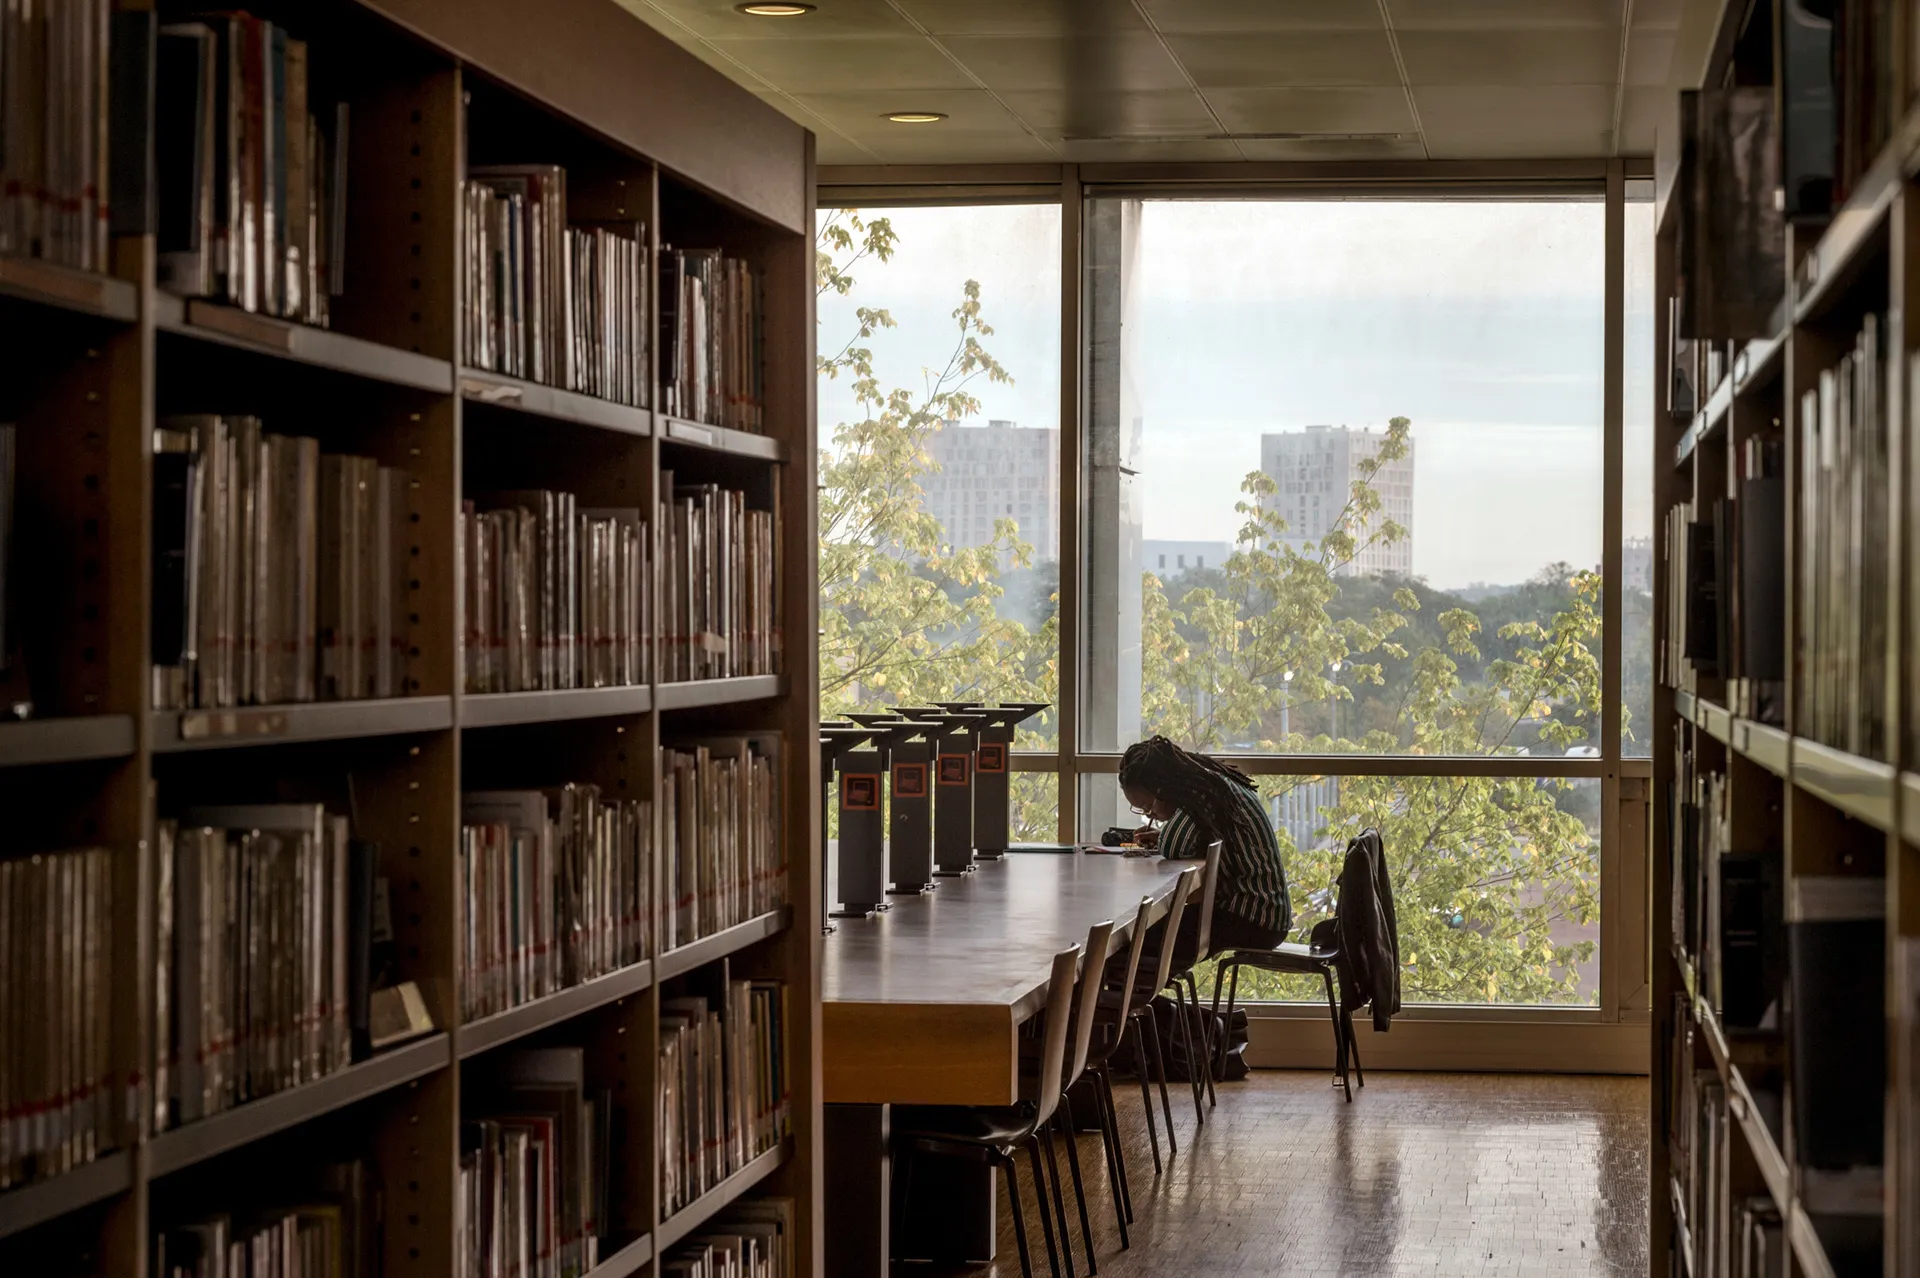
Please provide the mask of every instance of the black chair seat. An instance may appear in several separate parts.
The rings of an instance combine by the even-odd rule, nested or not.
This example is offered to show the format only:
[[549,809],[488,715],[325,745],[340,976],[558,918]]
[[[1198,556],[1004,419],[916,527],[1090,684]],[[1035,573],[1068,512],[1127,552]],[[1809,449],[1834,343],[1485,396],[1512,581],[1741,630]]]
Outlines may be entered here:
[[1221,956],[1222,962],[1280,972],[1314,973],[1325,965],[1336,961],[1339,954],[1338,949],[1315,947],[1310,945],[1285,942],[1270,948],[1252,949],[1234,949]]
[[897,1106],[893,1113],[893,1132],[895,1140],[962,1143],[987,1147],[1004,1147],[1026,1138],[1033,1131],[1035,1107],[1024,1101],[1011,1106],[996,1107],[946,1106]]

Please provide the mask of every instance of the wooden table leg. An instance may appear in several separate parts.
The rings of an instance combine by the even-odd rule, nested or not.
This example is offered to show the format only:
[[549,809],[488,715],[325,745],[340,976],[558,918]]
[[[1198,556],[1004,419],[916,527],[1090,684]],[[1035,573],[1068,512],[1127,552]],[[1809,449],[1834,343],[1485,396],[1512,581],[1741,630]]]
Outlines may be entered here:
[[823,1195],[826,1272],[840,1278],[887,1278],[889,1269],[890,1171],[889,1109],[886,1105],[828,1104],[824,1106],[823,1147],[826,1191]]

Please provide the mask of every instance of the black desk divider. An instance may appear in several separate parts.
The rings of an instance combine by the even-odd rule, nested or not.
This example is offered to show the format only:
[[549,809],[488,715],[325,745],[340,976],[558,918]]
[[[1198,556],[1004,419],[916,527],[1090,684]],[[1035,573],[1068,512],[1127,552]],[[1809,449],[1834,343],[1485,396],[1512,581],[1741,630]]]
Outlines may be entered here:
[[958,712],[926,707],[902,707],[900,712],[919,720],[938,724],[933,763],[934,821],[936,877],[952,877],[969,872],[974,868],[974,766],[980,728],[989,717],[975,712]]
[[[823,859],[830,842],[830,814],[835,782],[840,775],[842,757],[856,752],[875,737],[873,730],[854,723],[828,722],[820,724],[821,785],[822,789],[820,843]],[[861,911],[836,911],[831,909],[828,884],[831,877],[823,872],[820,877],[823,931],[832,932],[832,924],[824,920],[836,917],[864,917],[872,912],[871,904]],[[846,815],[842,812],[839,852],[839,878],[844,900],[848,889],[847,835]]]
[[1048,707],[1048,703],[1006,703],[990,707],[980,703],[940,703],[943,710],[987,717],[979,730],[975,761],[973,836],[974,850],[981,859],[997,860],[1007,852],[1011,841],[1011,750],[1017,725]]
[[893,895],[914,895],[933,890],[933,770],[936,741],[942,729],[939,723],[885,714],[855,714],[850,716],[865,726],[887,733],[889,772],[887,859],[890,881],[887,891]]

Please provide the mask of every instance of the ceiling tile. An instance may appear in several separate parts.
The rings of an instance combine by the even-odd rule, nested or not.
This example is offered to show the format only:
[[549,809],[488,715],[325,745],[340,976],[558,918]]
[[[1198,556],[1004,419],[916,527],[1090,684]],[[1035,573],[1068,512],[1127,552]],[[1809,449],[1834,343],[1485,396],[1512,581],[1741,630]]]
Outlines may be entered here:
[[1624,90],[1621,108],[1620,136],[1618,150],[1621,155],[1650,155],[1654,153],[1656,136],[1663,118],[1670,110],[1675,94],[1662,87],[1628,87]]
[[1574,86],[1521,87],[1441,86],[1416,87],[1413,93],[1428,151],[1433,158],[1568,158],[1604,155],[1610,153],[1614,95],[1613,86]]
[[1637,27],[1676,29],[1680,26],[1684,7],[1683,0],[1635,0],[1632,13],[1632,24]]
[[892,138],[861,138],[862,145],[882,163],[1036,163],[1059,162],[1060,154],[1024,133],[1010,136],[956,134]]
[[675,27],[705,37],[763,38],[770,37],[813,37],[865,34],[914,35],[913,27],[885,0],[815,0],[817,10],[804,16],[789,18],[757,17],[740,13],[733,7],[739,0],[615,0],[619,4],[670,34]]
[[989,88],[998,91],[1073,89],[1085,91],[1145,91],[1188,87],[1187,80],[1159,40],[1150,33],[1097,32],[1077,37],[1051,36],[1029,37],[950,37],[940,42]]
[[899,11],[933,35],[1063,35],[1096,31],[1147,31],[1147,23],[1129,0],[931,0],[893,0]]
[[999,96],[1008,107],[1033,130],[1050,137],[1096,138],[1180,135],[1203,136],[1220,130],[1200,96],[1185,88],[1127,93],[1090,93],[1071,95],[1058,91],[1009,92]]
[[780,88],[797,92],[829,86],[857,85],[865,89],[906,91],[909,97],[923,90],[975,87],[965,74],[926,39],[916,36],[852,36],[839,38],[715,39],[713,46]]
[[1416,127],[1403,90],[1397,87],[1218,89],[1207,91],[1204,96],[1227,129],[1234,133],[1373,133],[1410,132]]
[[1384,28],[1378,31],[1304,31],[1287,33],[1170,35],[1167,43],[1198,86],[1206,87],[1247,87],[1341,85],[1399,85],[1400,78]]
[[1622,0],[1385,0],[1393,27],[1402,31],[1448,29],[1499,30],[1589,28],[1618,27]]
[[1410,85],[1520,86],[1525,85],[1613,85],[1620,69],[1618,28],[1571,31],[1407,31],[1398,38]]
[[1426,149],[1416,137],[1403,140],[1242,140],[1237,144],[1249,161],[1396,161],[1426,159]]
[[1143,0],[1143,5],[1156,26],[1164,33],[1221,33],[1329,29],[1378,30],[1384,27],[1377,0]]
[[1668,82],[1668,76],[1678,32],[1671,29],[1642,27],[1636,23],[1629,32],[1624,82],[1629,86],[1664,87]]
[[1186,139],[1166,142],[1116,141],[1068,143],[1063,148],[1066,159],[1078,163],[1234,162],[1243,159],[1243,152],[1230,140]]

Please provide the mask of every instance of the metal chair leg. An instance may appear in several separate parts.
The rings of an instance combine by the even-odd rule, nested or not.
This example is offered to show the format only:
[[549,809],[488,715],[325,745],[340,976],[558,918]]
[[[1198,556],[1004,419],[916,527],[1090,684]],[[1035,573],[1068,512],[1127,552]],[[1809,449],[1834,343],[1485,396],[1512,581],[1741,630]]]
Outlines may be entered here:
[[1097,1093],[1099,1098],[1103,1135],[1108,1160],[1109,1174],[1122,1250],[1130,1249],[1130,1239],[1127,1227],[1134,1218],[1124,1152],[1120,1142],[1116,1112],[1108,1065],[1103,1062],[1096,1071]]
[[1191,1010],[1188,1006],[1183,988],[1176,979],[1170,986],[1174,993],[1176,1013],[1189,1072],[1189,1082],[1196,1108],[1196,1126],[1203,1126],[1205,1121],[1204,1098],[1204,1089],[1199,1068],[1199,1058],[1194,1042],[1194,1022]]
[[1059,1232],[1060,1249],[1064,1260],[1067,1278],[1077,1278],[1071,1251],[1070,1230],[1064,1200],[1053,1132],[1054,1124],[1050,1122],[1041,1126],[1039,1136],[1045,1147],[1049,1185]]
[[1191,970],[1184,975],[1195,1016],[1201,1025],[1203,1054],[1207,1064],[1204,1080],[1206,1094],[1209,1107],[1217,1107],[1217,1098],[1214,1075],[1214,1064],[1216,1057],[1216,1037],[1223,1048],[1226,1035],[1219,1030],[1214,1016],[1202,1008],[1197,981]]
[[1331,968],[1323,965],[1321,971],[1327,996],[1330,1019],[1332,1023],[1336,1052],[1335,1068],[1338,1081],[1345,1092],[1347,1101],[1351,1103],[1352,1095],[1347,1073],[1346,1037],[1341,1015],[1334,996]]
[[1060,1278],[1061,1273],[1060,1262],[1046,1196],[1047,1179],[1041,1165],[1039,1137],[1031,1136],[1024,1142],[1029,1156],[1037,1203],[1047,1250],[1052,1278]]
[[1098,1273],[1098,1268],[1080,1162],[1078,1155],[1078,1143],[1070,1108],[1064,1105],[1056,1113],[1054,1122],[1067,1149],[1069,1167],[1085,1247],[1088,1276],[1092,1278]]
[[[1211,1003],[1211,1014],[1218,1019],[1220,1009],[1220,996],[1224,977],[1230,967],[1237,975],[1238,965],[1224,960],[1216,964],[1214,985]],[[1222,1034],[1216,1060],[1218,1067],[1224,1067],[1227,1047],[1227,1036]],[[1230,1027],[1232,1019],[1230,1002],[1227,1018],[1222,1024]]]
[[1177,1141],[1171,1111],[1165,1063],[1164,1046],[1158,1033],[1157,1018],[1150,1003],[1142,1010],[1143,1022],[1151,1039],[1151,1051],[1162,1108],[1166,1123],[1169,1156],[1177,1152]]
[[1342,1015],[1345,1032],[1345,1041],[1351,1064],[1358,1084],[1362,1089],[1365,1085],[1364,1072],[1361,1066],[1357,1045],[1357,1038],[1354,1032],[1351,1010],[1342,1006]]
[[1004,1175],[1009,1200],[1013,1217],[1016,1239],[1021,1265],[1022,1278],[1034,1278],[1024,1215],[1024,1207],[1020,1193],[1016,1169],[1016,1162],[1013,1158],[995,1159]]
[[1147,1067],[1143,1032],[1136,1017],[1130,1015],[1125,1032],[1131,1036],[1133,1044],[1134,1070],[1141,1091],[1145,1116],[1148,1127],[1156,1177],[1160,1175],[1163,1169],[1151,1091],[1151,1081]]

